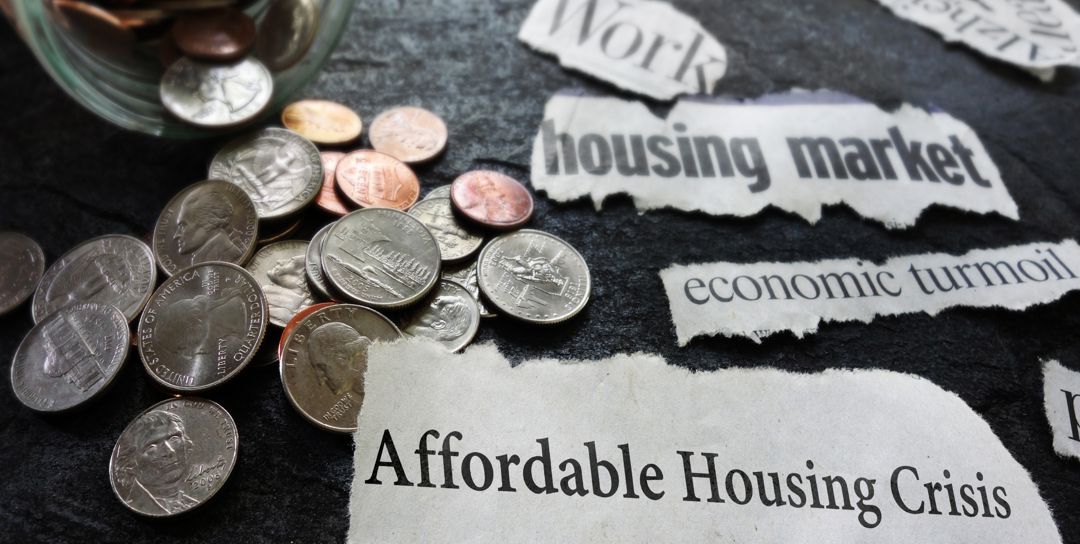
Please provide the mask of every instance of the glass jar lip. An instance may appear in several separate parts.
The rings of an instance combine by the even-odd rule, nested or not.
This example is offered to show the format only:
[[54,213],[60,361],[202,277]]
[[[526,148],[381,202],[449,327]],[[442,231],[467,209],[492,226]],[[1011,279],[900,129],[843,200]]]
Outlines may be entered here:
[[[218,136],[248,130],[277,112],[319,73],[341,39],[353,10],[354,2],[350,0],[322,0],[317,18],[319,22],[315,38],[301,59],[293,66],[274,75],[274,95],[263,112],[249,123],[226,129],[208,129],[186,124],[168,114],[162,105],[148,102],[146,111],[139,111],[120,102],[119,97],[110,97],[102,88],[114,88],[106,82],[92,80],[75,64],[87,58],[79,58],[72,40],[63,36],[58,24],[48,10],[48,0],[12,0],[15,27],[40,64],[50,76],[71,98],[100,118],[122,128],[156,136],[179,139],[194,139]],[[141,94],[158,96],[147,88]]]

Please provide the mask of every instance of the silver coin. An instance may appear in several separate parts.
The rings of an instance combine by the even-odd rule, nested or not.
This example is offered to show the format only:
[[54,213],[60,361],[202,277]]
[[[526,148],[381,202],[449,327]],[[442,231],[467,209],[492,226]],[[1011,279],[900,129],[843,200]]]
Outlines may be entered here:
[[131,334],[127,319],[115,307],[91,302],[72,304],[51,314],[29,332],[18,348],[11,366],[11,383],[16,396],[27,408],[42,412],[59,412],[73,408],[95,398],[110,385],[125,361],[131,342]]
[[466,288],[452,281],[440,280],[437,286],[428,296],[423,303],[417,305],[405,320],[401,330],[410,336],[430,338],[437,341],[453,353],[459,351],[471,343],[479,329],[480,313],[476,301]]
[[399,308],[418,302],[433,288],[439,277],[441,258],[436,240],[419,220],[403,212],[385,208],[369,208],[355,211],[337,221],[327,234],[323,257],[323,269],[329,283],[339,292],[356,302],[377,308]]
[[258,282],[266,299],[269,315],[269,322],[283,328],[300,310],[316,303],[309,288],[305,270],[309,243],[305,241],[290,240],[267,245],[258,251],[245,268]]
[[221,384],[239,373],[254,356],[265,334],[267,314],[266,301],[256,280],[244,269],[228,263],[204,263],[180,271],[163,283],[146,307],[138,326],[138,349],[145,369],[156,382],[171,390],[185,392],[202,391]]
[[169,276],[180,270],[204,262],[226,262],[243,265],[253,254],[258,236],[258,217],[254,205],[244,191],[232,183],[219,180],[207,180],[187,187],[171,199],[160,214],[154,229],[152,244],[153,252],[162,271]]
[[322,298],[329,300],[335,300],[335,297],[330,287],[327,283],[322,267],[322,252],[325,245],[326,234],[334,224],[330,224],[319,230],[312,238],[307,250],[305,268],[305,272],[309,283]]
[[437,198],[450,198],[451,190],[451,185],[447,184],[436,187],[431,190],[424,196],[422,200],[425,200]]
[[552,324],[564,321],[579,313],[587,304],[591,290],[591,278],[587,264],[579,253],[565,241],[544,232],[525,229],[494,238],[482,251],[478,259],[478,284],[481,291],[497,310],[514,317],[537,324]]
[[323,429],[340,432],[353,432],[364,396],[364,376],[367,366],[367,350],[374,342],[393,342],[401,337],[400,331],[389,319],[375,311],[361,306],[349,304],[336,304],[316,311],[299,322],[289,335],[282,351],[281,378],[286,395],[295,408],[308,420]]
[[230,414],[216,402],[194,397],[179,397],[165,400],[154,405],[136,417],[121,433],[111,455],[109,464],[110,482],[115,494],[124,505],[138,514],[154,517],[169,517],[189,511],[210,500],[222,487],[234,468],[237,459],[238,435],[236,424]]
[[444,262],[460,261],[472,255],[479,249],[483,242],[483,236],[466,227],[455,218],[450,198],[428,198],[417,203],[407,212],[422,222],[435,238],[439,247],[441,258]]
[[241,187],[254,203],[260,219],[264,220],[281,218],[297,212],[313,202],[321,188],[323,180],[322,160],[319,151],[311,142],[294,132],[285,129],[269,127],[236,139],[227,144],[213,159],[209,171],[209,178],[229,181]]
[[300,61],[309,49],[318,29],[319,4],[317,0],[274,0],[259,24],[256,46],[256,55],[272,70],[276,72],[288,69]]
[[59,258],[45,273],[34,295],[32,310],[34,321],[39,322],[54,311],[75,302],[94,302],[113,306],[120,310],[128,321],[133,320],[140,312],[153,292],[157,278],[157,269],[152,250],[143,242],[133,237],[124,235],[107,235],[83,242]]
[[165,108],[180,120],[201,127],[216,128],[236,126],[255,119],[268,105],[273,94],[273,81],[270,73],[264,65],[255,59],[247,58],[233,64],[218,64],[204,63],[184,57],[175,62],[165,71],[160,84],[160,99]]
[[36,290],[45,270],[45,260],[42,248],[32,239],[18,232],[5,231],[0,233],[0,316],[6,314],[26,301]]
[[479,310],[480,316],[484,318],[495,317],[496,314],[486,307],[480,295],[478,283],[476,261],[470,261],[464,264],[460,263],[444,267],[441,274],[442,279],[452,281],[464,287],[476,301]]

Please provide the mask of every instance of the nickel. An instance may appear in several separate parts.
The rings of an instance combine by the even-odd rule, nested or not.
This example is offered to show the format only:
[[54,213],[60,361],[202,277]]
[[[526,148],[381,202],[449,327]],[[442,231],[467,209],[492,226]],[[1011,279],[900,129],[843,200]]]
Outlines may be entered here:
[[555,324],[571,318],[580,312],[588,302],[591,290],[591,278],[587,264],[579,253],[564,241],[550,234],[534,230],[523,230],[496,237],[480,252],[477,268],[479,289],[496,309],[505,314],[536,324]]
[[230,182],[218,180],[209,180],[194,184],[186,188],[169,201],[157,220],[153,235],[153,252],[164,274],[170,275],[195,264],[216,261],[243,265],[253,254],[258,236],[258,217],[254,204],[242,189]]

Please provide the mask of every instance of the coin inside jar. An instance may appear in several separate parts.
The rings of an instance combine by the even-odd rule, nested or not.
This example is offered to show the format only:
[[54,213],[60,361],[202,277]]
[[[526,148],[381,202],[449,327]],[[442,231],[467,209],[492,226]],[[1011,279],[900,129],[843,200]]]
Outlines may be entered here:
[[[210,128],[232,127],[254,120],[268,105],[273,93],[273,81],[269,72],[261,63],[249,57],[230,64],[211,64],[184,57],[175,62],[165,71],[160,84],[160,98],[164,107],[178,119],[193,125]],[[217,179],[221,177],[208,176]]]
[[337,221],[327,234],[322,258],[323,270],[329,284],[338,292],[355,302],[376,308],[400,308],[420,301],[435,285],[439,277],[441,259],[437,242],[425,226],[415,218],[403,212],[384,208],[373,208],[356,211]]
[[153,234],[153,251],[159,265],[166,275],[171,275],[180,270],[196,264],[215,261],[244,264],[253,254],[258,236],[258,216],[254,205],[245,192],[235,184],[220,180],[208,180],[191,185],[180,192],[167,203],[156,222]]
[[28,299],[36,290],[45,270],[45,258],[42,249],[33,239],[17,232],[5,231],[0,233],[0,278],[4,278],[0,285],[0,316],[10,312]]
[[230,142],[214,156],[209,171],[209,178],[229,181],[241,187],[249,196],[255,205],[260,218],[264,220],[279,219],[297,212],[312,202],[321,188],[323,180],[322,159],[317,148],[311,142],[291,130],[269,127],[238,138]]
[[179,271],[166,281],[154,294],[142,316],[138,327],[139,353],[148,374],[159,384],[170,390],[185,392],[202,391],[224,383],[240,372],[254,356],[266,332],[267,304],[257,281],[244,269],[232,264],[214,262],[201,264]]
[[365,208],[390,208],[405,211],[417,202],[419,194],[419,180],[409,167],[393,157],[372,150],[356,150],[341,158],[336,167],[336,179],[337,185],[342,194],[355,204]]
[[159,402],[137,416],[120,434],[109,461],[110,483],[115,494],[126,507],[139,514],[152,517],[167,517],[184,513],[205,503],[220,490],[231,473],[237,459],[238,435],[235,421],[225,409],[213,401],[192,397],[178,397]]
[[438,342],[452,352],[459,351],[471,343],[479,328],[480,316],[479,308],[474,298],[463,286],[449,280],[441,280],[436,287],[421,304],[417,305],[406,318],[401,328],[404,333],[411,336],[429,338]]
[[199,59],[218,62],[235,60],[247,54],[254,45],[256,34],[255,23],[248,15],[237,9],[228,7],[224,8],[202,10],[186,13],[177,18],[172,27],[172,36],[179,49],[187,56]]
[[446,198],[429,198],[418,202],[407,212],[421,221],[428,229],[435,238],[439,246],[441,257],[444,262],[459,261],[472,255],[478,250],[483,242],[483,236],[474,232],[462,224],[455,218],[450,200]]
[[300,310],[316,302],[309,289],[305,271],[308,242],[295,240],[274,243],[261,248],[245,267],[258,282],[266,299],[269,315],[269,322],[283,328]]
[[393,342],[401,337],[400,331],[388,318],[366,307],[349,304],[336,304],[317,310],[302,320],[291,333],[286,341],[281,359],[281,379],[286,395],[295,408],[308,420],[323,429],[339,432],[354,432],[364,396],[364,377],[369,347],[378,342]]
[[505,314],[536,324],[554,324],[567,320],[579,313],[587,304],[591,291],[591,276],[585,259],[569,244],[557,237],[540,231],[526,229],[502,235],[494,239],[482,250],[478,259],[477,271],[480,290],[496,309]]
[[336,167],[340,160],[346,154],[335,151],[320,151],[323,167],[323,183],[314,203],[323,210],[337,216],[342,216],[350,212],[350,208],[339,196],[336,189]]
[[451,199],[456,210],[468,219],[486,227],[497,230],[508,230],[521,227],[529,221],[533,212],[533,199],[528,190],[518,181],[499,172],[478,170],[467,172],[455,179],[451,186]]
[[276,72],[284,71],[299,62],[312,44],[319,26],[319,0],[273,0],[259,24],[256,48],[256,54],[268,67]]
[[26,406],[38,412],[57,412],[71,409],[98,396],[111,384],[125,361],[131,341],[130,329],[126,318],[115,307],[91,302],[84,302],[67,306],[51,314],[29,332],[18,348],[11,365],[11,382],[16,398]]
[[392,156],[406,163],[415,163],[424,162],[431,159],[443,151],[447,142],[447,128],[442,119],[430,111],[417,107],[397,107],[382,113],[372,122],[369,137],[375,150]]
[[282,110],[281,119],[283,125],[317,144],[328,145],[336,145],[348,143],[359,137],[362,131],[362,120],[356,112],[346,106],[332,101],[307,99],[291,103]]
[[32,309],[34,321],[39,322],[54,311],[76,302],[94,302],[113,306],[120,310],[128,321],[135,319],[152,294],[156,283],[157,269],[152,250],[142,241],[128,235],[107,235],[83,242],[63,255],[52,264],[42,278],[34,295]]

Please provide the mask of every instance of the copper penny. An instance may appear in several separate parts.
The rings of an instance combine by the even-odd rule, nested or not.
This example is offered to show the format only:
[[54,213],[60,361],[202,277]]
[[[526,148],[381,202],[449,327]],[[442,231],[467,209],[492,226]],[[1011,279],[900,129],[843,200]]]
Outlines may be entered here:
[[295,328],[304,318],[318,310],[336,304],[333,302],[326,302],[312,305],[300,310],[286,325],[283,329],[281,335],[277,348],[277,352],[279,360],[283,357],[284,347],[289,336]]
[[492,171],[469,171],[455,179],[451,186],[451,200],[455,209],[468,219],[492,229],[501,230],[511,230],[525,225],[531,218],[534,206],[531,194],[520,182],[506,175]]
[[320,193],[316,196],[315,204],[323,210],[338,216],[343,216],[352,211],[339,196],[336,190],[335,175],[337,164],[345,155],[344,153],[335,151],[320,151],[322,161],[324,178]]
[[350,201],[364,208],[390,208],[404,211],[410,208],[419,198],[419,180],[407,165],[391,156],[370,150],[358,150],[345,155],[339,162],[336,169],[336,182],[339,189]]
[[437,155],[444,149],[447,142],[447,127],[441,118],[429,111],[418,107],[398,107],[382,113],[371,123],[369,138],[373,147],[378,151],[392,156],[406,163],[417,163],[429,160]]
[[254,21],[242,11],[234,8],[219,8],[186,13],[177,19],[172,28],[172,35],[179,49],[186,55],[193,58],[212,61],[227,61],[237,59],[247,54],[255,44],[256,30]]
[[53,6],[60,13],[64,25],[68,28],[88,47],[102,53],[129,56],[135,41],[134,34],[125,26],[123,21],[106,10],[94,5],[85,2],[68,0],[53,0]]
[[316,144],[329,145],[337,145],[350,142],[359,137],[362,131],[362,120],[356,112],[342,104],[325,100],[309,100],[294,102],[285,107],[281,115],[281,120],[284,127],[300,134]]

